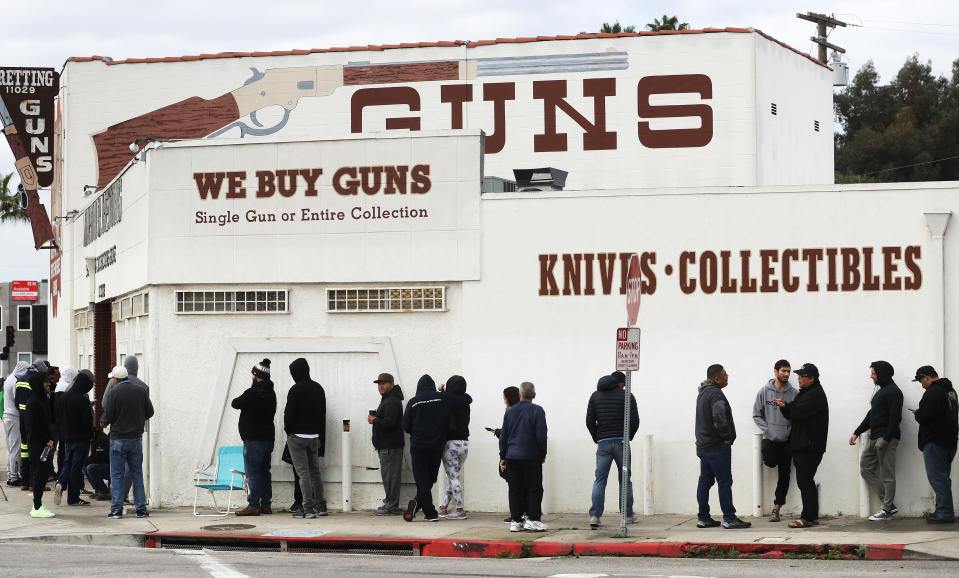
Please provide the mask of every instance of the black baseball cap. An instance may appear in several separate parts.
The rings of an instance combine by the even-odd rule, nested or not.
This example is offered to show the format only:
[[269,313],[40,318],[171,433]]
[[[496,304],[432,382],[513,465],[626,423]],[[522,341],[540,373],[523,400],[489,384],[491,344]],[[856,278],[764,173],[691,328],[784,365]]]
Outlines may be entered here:
[[810,363],[805,363],[799,368],[792,371],[798,376],[818,378],[819,376],[819,370],[814,364]]
[[915,378],[911,380],[916,382],[920,381],[922,377],[938,377],[937,373],[933,367],[929,365],[925,365],[918,368],[915,373]]

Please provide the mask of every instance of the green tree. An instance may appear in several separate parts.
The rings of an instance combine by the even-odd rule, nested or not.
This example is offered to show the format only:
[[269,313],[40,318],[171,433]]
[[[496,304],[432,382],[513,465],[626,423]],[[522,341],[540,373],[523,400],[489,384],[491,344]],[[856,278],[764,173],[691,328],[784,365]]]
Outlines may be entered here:
[[20,206],[19,199],[16,194],[11,194],[9,186],[10,181],[14,173],[4,175],[0,174],[0,222],[17,221],[23,222],[30,221]]
[[837,182],[891,182],[959,179],[959,59],[952,64],[952,79],[933,76],[931,62],[921,63],[916,54],[907,59],[895,78],[887,85],[882,85],[872,62],[868,62],[857,73],[848,87],[834,97],[834,108],[841,130],[835,136],[835,166]]
[[633,25],[622,27],[617,19],[611,26],[609,23],[603,23],[599,31],[601,33],[635,33],[637,28]]
[[661,20],[659,19],[654,19],[652,23],[647,24],[646,28],[651,31],[670,31],[685,30],[689,29],[689,24],[685,22],[679,23],[677,16],[669,16],[664,14]]

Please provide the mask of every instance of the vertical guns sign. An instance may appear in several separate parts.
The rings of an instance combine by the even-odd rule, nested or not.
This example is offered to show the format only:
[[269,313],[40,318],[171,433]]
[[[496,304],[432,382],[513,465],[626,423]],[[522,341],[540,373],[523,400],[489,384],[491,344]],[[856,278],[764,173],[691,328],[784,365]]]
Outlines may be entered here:
[[21,181],[20,202],[31,222],[35,243],[35,248],[39,249],[43,244],[54,240],[51,224],[37,193],[38,187],[49,187],[53,180],[53,166],[54,102],[59,90],[59,75],[53,68],[34,68],[0,67],[0,123],[7,141],[15,158],[15,165]]

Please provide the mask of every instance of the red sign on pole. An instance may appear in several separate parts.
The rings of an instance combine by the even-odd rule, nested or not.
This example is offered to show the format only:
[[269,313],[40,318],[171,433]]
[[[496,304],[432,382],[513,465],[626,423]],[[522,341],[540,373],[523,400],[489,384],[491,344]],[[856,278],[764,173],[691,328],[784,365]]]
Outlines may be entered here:
[[11,300],[17,300],[36,301],[38,298],[38,281],[12,281],[11,294]]
[[641,270],[638,254],[633,254],[630,259],[628,268],[627,279],[626,299],[628,320],[628,325],[633,327],[636,323],[640,304],[641,288]]

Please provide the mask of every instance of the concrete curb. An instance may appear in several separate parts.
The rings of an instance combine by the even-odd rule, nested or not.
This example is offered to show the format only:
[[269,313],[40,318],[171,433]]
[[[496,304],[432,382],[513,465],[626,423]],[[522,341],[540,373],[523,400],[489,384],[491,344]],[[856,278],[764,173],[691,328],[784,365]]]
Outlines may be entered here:
[[47,534],[8,536],[0,537],[0,543],[22,543],[76,545],[89,546],[112,546],[135,547],[144,547],[145,537],[144,533],[77,533],[75,534]]
[[693,542],[557,542],[480,540],[323,537],[293,537],[153,532],[145,536],[144,547],[157,548],[176,544],[213,546],[226,544],[256,547],[273,546],[285,552],[289,547],[302,548],[390,550],[409,550],[413,555],[442,557],[495,558],[576,556],[605,556],[682,558],[709,557],[713,552],[735,550],[741,557],[784,558],[791,554],[825,555],[832,552],[846,559],[860,559],[860,548],[865,547],[865,560],[940,559],[946,559],[911,551],[901,544],[875,545],[847,544],[778,544]]

